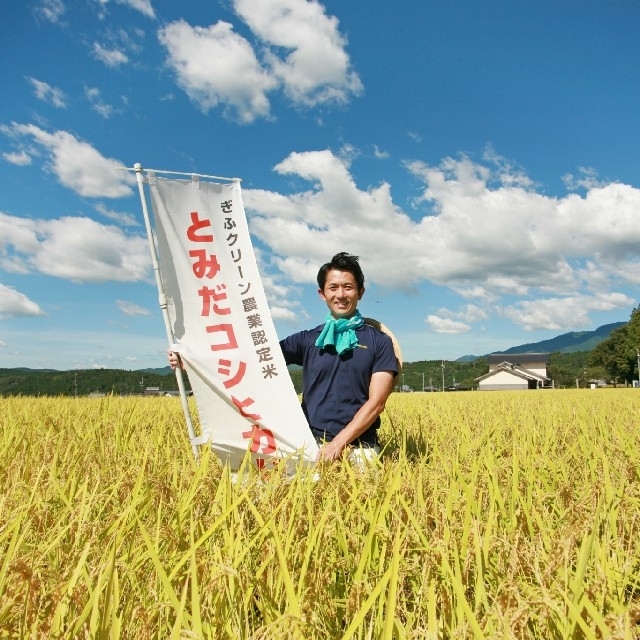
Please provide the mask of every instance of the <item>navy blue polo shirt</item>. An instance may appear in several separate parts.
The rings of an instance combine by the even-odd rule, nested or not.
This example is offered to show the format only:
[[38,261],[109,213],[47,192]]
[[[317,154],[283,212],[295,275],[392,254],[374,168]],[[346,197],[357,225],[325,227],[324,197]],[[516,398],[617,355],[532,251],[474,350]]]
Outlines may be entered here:
[[[293,334],[280,342],[286,363],[303,366],[303,393],[302,408],[314,436],[331,441],[352,419],[357,412],[368,399],[370,381],[373,374],[382,371],[397,373],[397,363],[390,337],[369,325],[365,324],[356,330],[359,345],[339,356],[333,347],[319,348],[314,345],[324,325]],[[380,425],[380,417],[353,443],[377,445],[377,430]]]

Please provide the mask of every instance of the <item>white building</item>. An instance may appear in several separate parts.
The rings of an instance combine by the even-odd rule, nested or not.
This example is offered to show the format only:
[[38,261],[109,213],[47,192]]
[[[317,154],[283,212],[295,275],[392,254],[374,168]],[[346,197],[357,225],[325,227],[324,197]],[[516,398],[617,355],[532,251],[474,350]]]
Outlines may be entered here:
[[479,390],[511,390],[547,388],[551,386],[551,381],[547,374],[547,367],[549,363],[549,353],[498,354],[492,354],[487,357],[489,365],[489,372],[475,380]]

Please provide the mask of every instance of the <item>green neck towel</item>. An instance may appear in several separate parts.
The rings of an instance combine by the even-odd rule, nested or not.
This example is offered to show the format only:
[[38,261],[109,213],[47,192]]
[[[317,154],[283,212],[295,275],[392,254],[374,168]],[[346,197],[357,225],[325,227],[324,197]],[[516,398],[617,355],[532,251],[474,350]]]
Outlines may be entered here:
[[317,347],[323,348],[330,345],[335,347],[337,354],[340,355],[346,351],[353,349],[358,343],[355,329],[363,325],[364,321],[358,310],[352,317],[347,319],[344,318],[334,319],[330,313],[325,317],[325,325],[315,343]]

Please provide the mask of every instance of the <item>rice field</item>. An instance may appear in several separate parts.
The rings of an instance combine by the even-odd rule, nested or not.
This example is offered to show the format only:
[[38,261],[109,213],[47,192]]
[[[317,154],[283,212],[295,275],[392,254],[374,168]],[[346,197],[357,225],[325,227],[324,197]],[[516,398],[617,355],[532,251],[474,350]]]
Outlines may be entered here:
[[383,417],[381,439],[386,448],[380,463],[362,471],[345,461],[322,470],[319,479],[301,471],[291,479],[248,471],[233,485],[228,472],[206,451],[196,464],[190,450],[179,400],[163,398],[0,398],[0,638],[261,639],[640,638],[640,389],[392,394]]

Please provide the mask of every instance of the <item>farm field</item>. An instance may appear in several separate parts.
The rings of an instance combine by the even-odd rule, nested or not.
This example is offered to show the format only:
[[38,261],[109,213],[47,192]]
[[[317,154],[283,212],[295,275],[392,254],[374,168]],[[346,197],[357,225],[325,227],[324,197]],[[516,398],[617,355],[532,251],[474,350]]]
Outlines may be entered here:
[[380,439],[386,448],[380,463],[360,472],[346,461],[323,469],[319,478],[301,471],[291,479],[248,472],[232,485],[229,473],[207,452],[196,464],[191,452],[179,400],[166,398],[0,398],[0,638],[271,639],[640,638],[640,389],[391,394],[384,416]]

